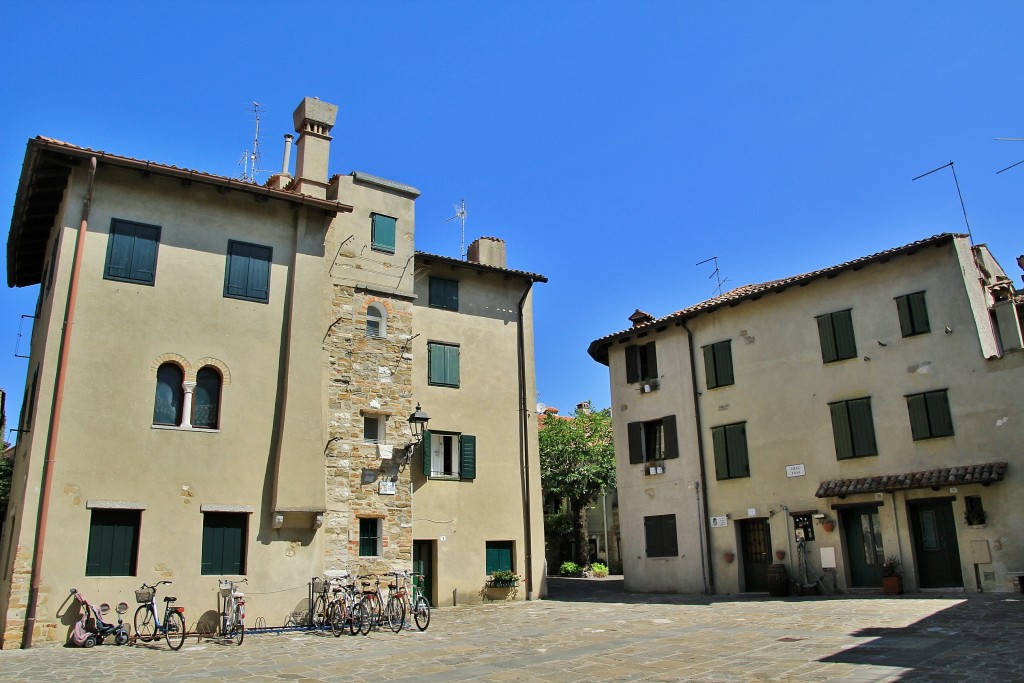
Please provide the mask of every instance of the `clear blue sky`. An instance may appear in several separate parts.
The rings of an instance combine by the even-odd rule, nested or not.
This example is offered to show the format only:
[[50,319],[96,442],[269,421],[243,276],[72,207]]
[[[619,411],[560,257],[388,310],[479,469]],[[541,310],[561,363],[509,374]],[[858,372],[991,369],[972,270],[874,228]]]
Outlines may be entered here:
[[[986,242],[1020,287],[1016,257],[1024,251],[1024,165],[996,176],[996,171],[1024,158],[1024,142],[996,142],[997,137],[1024,137],[1024,2],[510,2],[208,2],[10,2],[0,23],[0,223],[6,236],[27,139],[40,134],[113,153],[235,177],[253,134],[252,100],[262,103],[263,168],[277,170],[292,111],[304,95],[340,105],[330,164],[331,174],[363,171],[417,186],[417,247],[428,252],[459,256],[459,223],[444,223],[461,197],[468,203],[467,242],[484,234],[507,240],[509,267],[545,274],[551,282],[536,287],[535,322],[539,400],[568,412],[582,398],[609,405],[608,371],[585,354],[590,341],[625,328],[636,307],[659,317],[715,295],[712,267],[696,263],[717,255],[726,289],[818,269],[946,231],[965,232],[964,218],[949,169],[912,183],[913,177],[954,160],[975,241]],[[38,288],[23,290],[3,289],[0,322],[0,386],[9,392],[9,427],[17,422],[27,362],[14,356],[21,314],[32,314]]]

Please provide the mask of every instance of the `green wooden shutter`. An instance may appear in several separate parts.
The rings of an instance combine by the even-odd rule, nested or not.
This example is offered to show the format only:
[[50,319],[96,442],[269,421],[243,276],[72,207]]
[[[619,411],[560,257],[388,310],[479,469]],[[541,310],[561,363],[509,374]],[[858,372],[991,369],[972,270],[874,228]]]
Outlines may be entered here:
[[627,430],[629,454],[629,460],[630,464],[644,463],[643,436],[643,422],[633,422],[627,424]]
[[229,251],[227,261],[227,272],[225,286],[225,295],[233,297],[245,297],[248,289],[249,277],[248,273],[250,265],[249,245],[235,242],[229,242]]
[[423,437],[422,448],[421,446],[423,460],[422,463],[422,471],[425,476],[429,478],[432,473],[432,457],[431,434],[430,430],[425,430]]
[[837,459],[846,459],[854,456],[853,445],[851,435],[850,418],[846,401],[830,404],[835,446]]
[[446,384],[456,387],[460,386],[460,347],[456,346],[448,346],[446,349]]
[[626,376],[627,383],[634,383],[639,381],[639,372],[638,347],[634,345],[625,347]]
[[129,278],[134,281],[152,284],[155,280],[155,273],[157,249],[159,237],[159,227],[135,224],[135,237],[132,252]]
[[128,510],[94,509],[91,516],[90,533],[87,549],[86,576],[131,576],[135,574],[135,559],[137,554],[138,534],[140,515],[138,511]]
[[822,358],[824,363],[834,362],[837,358],[837,351],[831,315],[823,315],[816,318],[818,327]]
[[834,326],[837,359],[845,359],[855,357],[857,352],[852,321],[852,313],[849,309],[844,311],[839,311],[833,314],[833,328]]
[[930,437],[930,433],[927,409],[924,394],[917,394],[906,397],[907,401],[909,417],[912,431],[912,438],[915,440],[925,439]]
[[731,355],[731,341],[727,340],[716,345],[716,367],[718,374],[718,382],[720,386],[730,385],[734,383],[733,366]]
[[856,456],[877,455],[877,447],[873,427],[870,398],[850,400],[849,407],[850,431],[852,442],[852,453]]
[[495,571],[504,570],[513,571],[513,546],[512,542],[504,541],[492,541],[486,542],[485,571],[489,575]]
[[749,476],[749,464],[745,431],[745,424],[729,425],[726,431],[726,435],[730,474],[735,477],[744,477]]
[[471,480],[475,479],[476,473],[476,437],[471,435],[464,434],[460,436],[460,479],[467,480]]
[[703,351],[705,370],[706,385],[708,389],[715,388],[718,386],[717,373],[715,362],[714,345],[708,345],[703,347]]
[[944,389],[943,391],[929,392],[925,396],[931,436],[950,436],[954,434],[952,423],[947,393]]
[[913,324],[910,309],[910,305],[907,296],[896,297],[897,308],[901,331],[903,337],[911,336],[914,332]]
[[254,245],[249,245],[249,258],[247,288],[247,298],[263,302],[269,301],[269,281],[272,252],[271,248]]
[[642,379],[654,379],[658,378],[658,371],[656,347],[656,343],[652,341],[645,346],[645,350],[647,365],[647,377],[641,378]]
[[372,226],[371,247],[376,250],[395,253],[396,235],[396,220],[395,218],[373,213],[372,218]]
[[662,419],[664,446],[664,459],[679,458],[678,438],[676,424],[676,419],[675,415],[671,415],[663,417]]
[[721,480],[730,478],[725,427],[716,427],[712,429],[712,434],[716,472],[716,479]]
[[908,296],[910,311],[910,315],[913,322],[914,333],[921,334],[930,332],[930,325],[924,292],[918,292]]
[[126,232],[128,231],[115,221],[112,223],[109,238],[106,270],[105,277],[120,279],[127,279],[130,271],[131,257],[134,235]]

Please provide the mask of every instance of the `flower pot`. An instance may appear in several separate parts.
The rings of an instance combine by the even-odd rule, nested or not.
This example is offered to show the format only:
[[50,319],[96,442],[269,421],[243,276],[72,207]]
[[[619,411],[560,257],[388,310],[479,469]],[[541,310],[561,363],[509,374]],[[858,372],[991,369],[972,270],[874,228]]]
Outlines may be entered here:
[[775,556],[780,562],[785,560],[786,555],[786,551],[784,550],[776,550],[775,552]]
[[731,563],[733,562],[735,558],[735,554],[731,552],[726,552],[724,553],[723,554],[723,558],[726,563]]
[[835,523],[832,521],[826,521],[821,523],[823,530],[827,532],[832,532],[835,527]]
[[903,593],[902,585],[902,576],[897,575],[895,576],[882,576],[883,594],[898,595]]

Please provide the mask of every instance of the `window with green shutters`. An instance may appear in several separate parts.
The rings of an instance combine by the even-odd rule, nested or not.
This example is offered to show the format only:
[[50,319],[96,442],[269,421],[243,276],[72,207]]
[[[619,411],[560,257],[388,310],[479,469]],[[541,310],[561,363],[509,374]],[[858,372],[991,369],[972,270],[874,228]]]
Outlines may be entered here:
[[706,381],[707,388],[710,389],[734,384],[733,366],[731,354],[731,339],[703,347]]
[[643,344],[629,345],[625,349],[627,383],[634,383],[658,378],[658,372],[656,348],[654,341]]
[[503,570],[506,571],[514,571],[514,541],[486,541],[485,572],[488,576],[495,571]]
[[86,576],[135,576],[137,559],[141,514],[141,510],[103,509],[96,508],[91,511],[90,529],[87,553]]
[[746,477],[750,477],[745,423],[736,423],[712,428],[712,433],[716,470],[716,479],[721,480]]
[[950,436],[954,435],[950,409],[948,400],[947,389],[939,390],[909,395],[906,396],[913,440],[920,440]]
[[359,518],[359,556],[366,557],[379,556],[381,547],[381,519],[377,518]]
[[428,383],[432,385],[458,388],[460,384],[460,349],[458,345],[439,342],[428,342]]
[[201,575],[242,575],[246,573],[246,551],[248,514],[229,512],[204,512],[203,517],[203,529],[201,567]]
[[925,299],[925,291],[908,294],[895,298],[902,336],[907,337],[931,332]]
[[852,309],[848,309],[815,317],[818,327],[823,362],[828,363],[853,358],[857,355],[852,319]]
[[430,276],[428,284],[429,288],[428,301],[430,307],[456,311],[459,311],[459,281]]
[[228,244],[224,294],[225,297],[234,298],[263,303],[269,303],[269,285],[272,249],[269,247],[230,240]]
[[394,254],[396,241],[396,218],[374,213],[372,214],[371,239],[371,248],[374,250]]
[[424,433],[423,444],[423,474],[429,478],[437,479],[472,480],[476,478],[476,456],[477,444],[475,436],[466,434],[440,432],[428,430]]
[[647,557],[669,557],[678,555],[678,547],[675,514],[667,514],[666,515],[646,516],[644,520],[646,551]]
[[870,397],[862,398],[830,403],[830,407],[837,459],[844,459],[874,455],[878,453],[873,425]]
[[110,230],[104,275],[106,279],[149,285],[154,284],[161,227],[112,218]]
[[659,474],[663,471],[658,471],[663,465],[665,460],[679,457],[678,439],[676,425],[676,418],[673,414],[657,420],[627,423],[627,432],[630,464],[645,464],[645,474]]

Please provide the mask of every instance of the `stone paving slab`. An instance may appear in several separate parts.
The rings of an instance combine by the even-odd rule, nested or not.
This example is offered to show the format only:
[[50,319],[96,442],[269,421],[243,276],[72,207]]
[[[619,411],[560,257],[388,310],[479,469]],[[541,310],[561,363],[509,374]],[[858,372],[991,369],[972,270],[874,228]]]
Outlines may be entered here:
[[48,644],[26,651],[0,651],[0,681],[105,681],[153,683],[219,680],[296,683],[343,680],[356,682],[399,681],[535,681],[557,683],[601,681],[807,682],[948,681],[1024,681],[1024,656],[1020,648],[1024,633],[1024,596],[1014,594],[881,596],[877,595],[772,599],[762,596],[659,596],[626,594],[613,586],[582,583],[568,587],[552,582],[552,600],[478,605],[436,609],[428,631],[378,632],[365,637],[296,631],[272,634],[248,633],[241,647],[190,638],[181,651],[172,652],[163,643],[129,647],[103,645],[87,650]]

